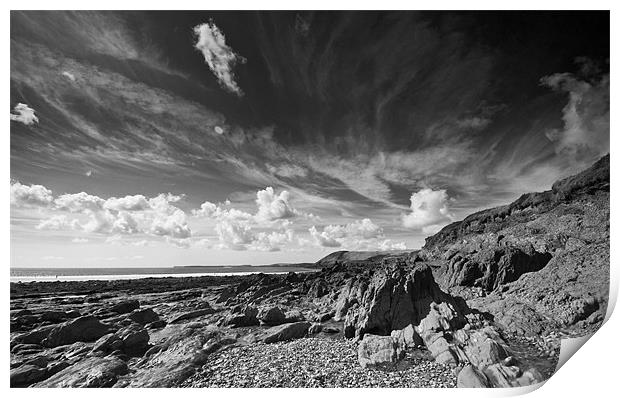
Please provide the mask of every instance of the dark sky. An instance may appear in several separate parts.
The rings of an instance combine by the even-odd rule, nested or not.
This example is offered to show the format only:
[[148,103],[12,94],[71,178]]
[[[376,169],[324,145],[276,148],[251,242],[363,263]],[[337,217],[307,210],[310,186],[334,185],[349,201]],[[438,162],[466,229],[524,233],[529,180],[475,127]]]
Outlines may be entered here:
[[[293,230],[296,237],[266,248],[288,253],[305,239],[319,247],[374,248],[387,238],[392,246],[415,248],[432,231],[475,210],[508,202],[524,192],[547,189],[555,179],[578,171],[609,151],[609,12],[159,12],[11,12],[11,107],[25,103],[38,119],[11,121],[11,176],[14,183],[42,185],[57,194],[85,192],[103,199],[136,195],[150,197],[169,192],[183,197],[175,206],[184,213],[193,234],[184,237],[153,233],[151,221],[139,220],[136,230],[87,230],[91,243],[119,235],[124,239],[190,239],[182,244],[193,247],[193,239],[213,240],[225,249],[253,250],[261,232],[267,235]],[[257,192],[269,186],[286,192],[297,212],[290,226],[234,223],[249,234],[231,245],[239,230],[224,235],[221,215],[208,222],[193,220],[191,211],[206,201],[216,203],[230,199],[232,208],[255,212]],[[31,218],[14,227],[23,234],[21,244],[56,239],[67,230],[27,232],[43,221]],[[53,202],[44,209],[45,217],[118,218],[120,214],[60,210]],[[382,230],[365,243],[350,226],[367,217]],[[24,216],[15,200],[14,219]]]

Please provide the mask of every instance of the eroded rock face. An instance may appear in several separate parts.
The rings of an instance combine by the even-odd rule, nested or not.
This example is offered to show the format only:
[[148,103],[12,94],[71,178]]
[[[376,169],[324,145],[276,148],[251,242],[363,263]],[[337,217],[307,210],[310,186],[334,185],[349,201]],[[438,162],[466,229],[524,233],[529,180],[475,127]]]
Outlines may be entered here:
[[259,325],[258,315],[258,311],[255,307],[251,306],[246,306],[242,309],[239,309],[238,313],[235,308],[232,314],[227,318],[225,319],[224,324],[229,326],[236,327],[252,326]]
[[475,367],[471,365],[466,365],[459,373],[457,379],[457,387],[462,388],[486,388],[491,387],[491,383],[483,372],[479,370]]
[[123,361],[114,357],[106,357],[102,358],[96,357],[90,357],[78,362],[71,366],[64,369],[47,379],[34,385],[36,387],[70,388],[89,387],[112,387],[117,381],[119,376],[126,374],[128,370],[127,364]]
[[363,368],[374,367],[388,367],[396,365],[400,358],[401,360],[404,352],[399,349],[399,344],[392,336],[378,336],[370,334],[365,334],[358,348],[358,361]]
[[30,364],[25,364],[15,369],[11,369],[10,376],[10,387],[24,387],[43,380],[47,377],[48,373],[46,368],[37,366]]
[[77,342],[85,342],[94,341],[108,333],[111,329],[108,325],[101,323],[95,316],[83,316],[54,327],[47,336],[41,343],[45,346],[49,347],[53,347],[70,344]]
[[[455,324],[464,324],[464,316],[461,309],[462,303],[443,292],[435,282],[430,268],[422,266],[409,267],[403,264],[385,266],[376,270],[367,280],[359,278],[349,286],[344,286],[336,308],[337,317],[346,312],[345,323],[345,336],[350,337],[356,336],[361,338],[366,333],[385,335],[390,334],[392,330],[399,330],[411,325],[417,326],[432,310],[432,304],[447,303],[455,314],[449,320]],[[353,303],[345,310],[346,306],[341,306],[343,302]]]
[[172,387],[193,374],[198,368],[204,364],[210,354],[221,347],[235,342],[234,337],[224,333],[214,326],[202,327],[192,327],[184,325],[177,325],[175,330],[171,332],[170,337],[160,344],[156,345],[147,351],[144,356],[136,365],[137,371],[128,378],[123,378],[117,386],[126,387]]

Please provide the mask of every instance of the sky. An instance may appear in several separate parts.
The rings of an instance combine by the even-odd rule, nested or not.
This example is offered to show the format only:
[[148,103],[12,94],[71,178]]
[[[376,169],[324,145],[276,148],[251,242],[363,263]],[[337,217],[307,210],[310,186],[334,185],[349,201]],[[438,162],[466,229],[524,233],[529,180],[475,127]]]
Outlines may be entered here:
[[424,244],[424,238],[478,210],[509,203],[524,193],[547,190],[555,180],[582,170],[609,151],[609,12],[155,12],[139,11],[109,12],[11,11],[10,46],[11,267],[103,267],[253,264],[313,262],[335,250],[416,250]]

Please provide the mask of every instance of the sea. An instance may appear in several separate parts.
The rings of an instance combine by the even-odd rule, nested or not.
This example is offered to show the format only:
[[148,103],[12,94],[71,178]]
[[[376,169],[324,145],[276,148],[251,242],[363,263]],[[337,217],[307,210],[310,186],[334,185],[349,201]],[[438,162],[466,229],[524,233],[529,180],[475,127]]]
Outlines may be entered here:
[[282,274],[290,272],[309,272],[318,271],[309,264],[287,264],[285,265],[262,265],[258,266],[242,265],[218,266],[191,266],[157,267],[106,268],[10,268],[10,282],[15,283],[21,282],[72,281],[105,280],[137,279],[146,278],[180,277],[247,275],[259,273],[274,274]]

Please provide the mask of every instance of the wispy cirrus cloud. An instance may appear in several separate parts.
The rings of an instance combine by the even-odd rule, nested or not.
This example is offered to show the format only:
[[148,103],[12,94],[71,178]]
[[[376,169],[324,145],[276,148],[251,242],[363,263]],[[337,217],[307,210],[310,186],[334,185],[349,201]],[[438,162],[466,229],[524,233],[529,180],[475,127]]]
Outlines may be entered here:
[[195,26],[193,30],[197,40],[194,47],[201,52],[207,64],[218,80],[221,86],[227,90],[239,96],[243,96],[243,92],[237,83],[234,71],[235,65],[239,63],[243,64],[247,60],[242,56],[235,53],[232,48],[227,45],[225,36],[213,21]]

